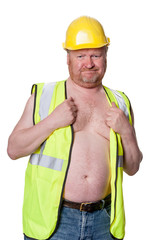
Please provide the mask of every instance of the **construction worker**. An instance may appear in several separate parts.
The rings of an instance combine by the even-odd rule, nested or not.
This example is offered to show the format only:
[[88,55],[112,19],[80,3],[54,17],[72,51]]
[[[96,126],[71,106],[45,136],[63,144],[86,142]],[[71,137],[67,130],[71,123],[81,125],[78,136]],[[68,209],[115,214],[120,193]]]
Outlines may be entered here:
[[31,96],[27,102],[22,116],[10,136],[8,143],[8,154],[13,160],[30,155],[26,172],[23,211],[23,222],[24,240],[33,239],[72,240],[85,239],[100,240],[123,239],[125,234],[125,221],[122,186],[123,170],[129,175],[134,175],[138,170],[142,158],[142,154],[138,146],[134,126],[133,110],[127,97],[123,92],[112,90],[102,85],[102,81],[106,71],[107,61],[107,53],[110,40],[106,37],[102,25],[95,19],[87,16],[83,16],[73,21],[68,28],[63,48],[67,51],[67,61],[69,72],[68,80],[50,83],[38,83],[33,85]]

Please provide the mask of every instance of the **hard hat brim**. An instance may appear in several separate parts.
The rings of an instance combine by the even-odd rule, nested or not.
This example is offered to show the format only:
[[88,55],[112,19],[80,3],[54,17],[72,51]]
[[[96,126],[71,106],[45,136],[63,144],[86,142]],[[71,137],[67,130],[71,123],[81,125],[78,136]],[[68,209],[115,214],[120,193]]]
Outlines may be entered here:
[[104,46],[109,46],[110,44],[110,40],[111,39],[107,38],[107,42],[101,43],[99,44],[95,43],[97,44],[90,43],[75,45],[69,46],[68,47],[66,43],[62,43],[63,48],[66,50],[76,50],[83,49],[96,48],[100,48]]

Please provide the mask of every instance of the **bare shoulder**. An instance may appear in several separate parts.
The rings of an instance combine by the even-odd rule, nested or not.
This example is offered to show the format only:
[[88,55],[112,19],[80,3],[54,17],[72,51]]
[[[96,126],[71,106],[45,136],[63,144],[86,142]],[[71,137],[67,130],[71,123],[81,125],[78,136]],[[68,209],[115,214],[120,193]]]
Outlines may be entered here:
[[33,126],[33,117],[34,101],[34,94],[35,96],[34,92],[29,98],[30,99],[28,99],[26,104],[22,115],[16,126],[14,130],[15,131],[31,127]]

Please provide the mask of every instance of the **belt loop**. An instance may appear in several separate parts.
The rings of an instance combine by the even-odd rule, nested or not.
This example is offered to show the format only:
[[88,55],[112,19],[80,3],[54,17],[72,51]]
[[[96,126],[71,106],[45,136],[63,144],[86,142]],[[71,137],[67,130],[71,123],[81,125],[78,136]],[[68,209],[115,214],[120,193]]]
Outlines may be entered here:
[[80,207],[80,211],[83,211],[83,205],[85,205],[85,203],[81,203]]
[[103,205],[102,204],[102,209],[104,209],[105,205],[105,200],[101,200]]

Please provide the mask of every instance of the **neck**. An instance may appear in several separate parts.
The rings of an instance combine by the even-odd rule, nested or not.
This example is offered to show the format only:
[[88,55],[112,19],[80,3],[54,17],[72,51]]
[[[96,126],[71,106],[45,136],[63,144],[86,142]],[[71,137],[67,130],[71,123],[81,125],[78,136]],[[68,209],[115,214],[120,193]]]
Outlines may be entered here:
[[99,92],[103,89],[102,83],[101,83],[97,86],[90,88],[83,86],[83,87],[77,84],[69,77],[67,80],[67,84],[69,88],[75,89],[75,91],[77,91],[81,93],[86,95],[90,95],[95,94]]

